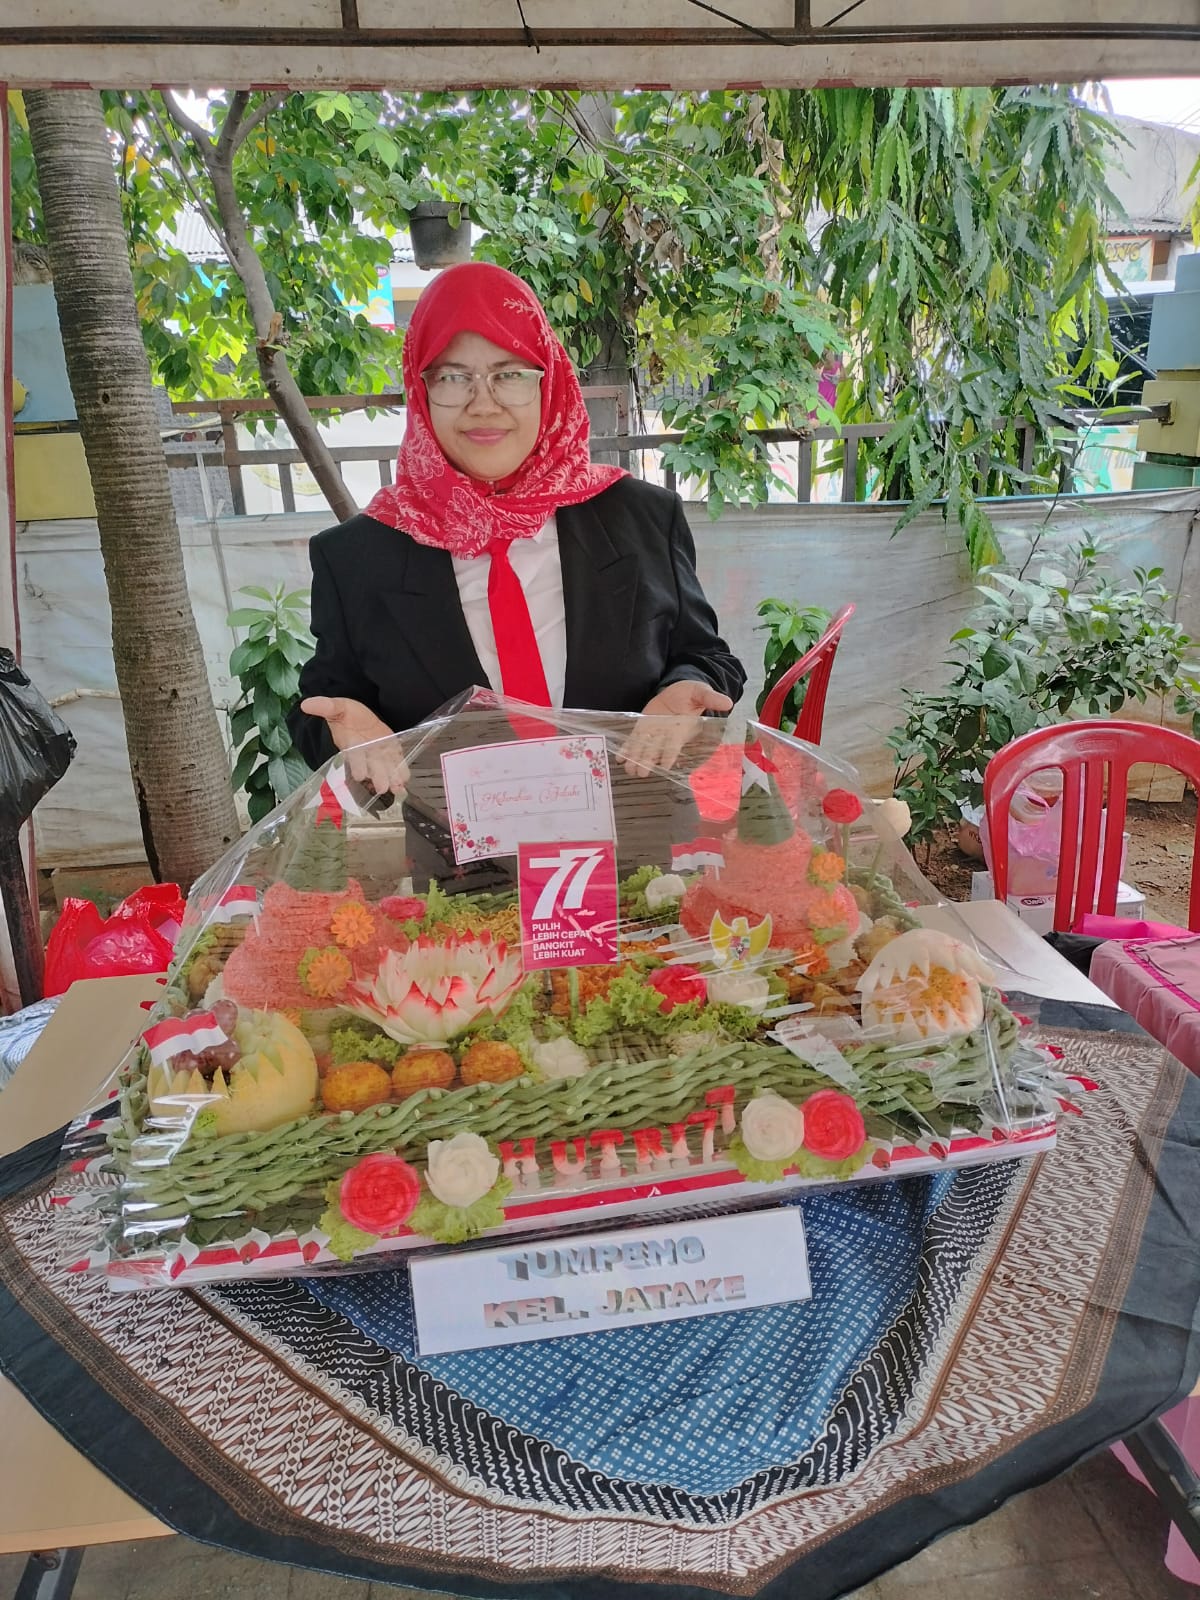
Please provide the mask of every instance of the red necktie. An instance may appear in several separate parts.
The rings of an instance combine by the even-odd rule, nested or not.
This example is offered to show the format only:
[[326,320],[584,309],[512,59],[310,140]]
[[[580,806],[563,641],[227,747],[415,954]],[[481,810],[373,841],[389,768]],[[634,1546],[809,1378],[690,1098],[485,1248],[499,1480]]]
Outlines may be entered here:
[[487,551],[491,558],[488,582],[488,601],[504,694],[533,705],[550,706],[551,700],[534,628],[525,594],[510,561],[511,540],[492,542]]

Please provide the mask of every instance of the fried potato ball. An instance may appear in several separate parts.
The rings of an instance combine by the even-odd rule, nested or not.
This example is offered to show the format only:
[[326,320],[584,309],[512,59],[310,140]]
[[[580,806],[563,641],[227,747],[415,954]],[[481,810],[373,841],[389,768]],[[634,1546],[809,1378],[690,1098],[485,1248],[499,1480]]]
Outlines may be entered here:
[[500,1041],[476,1040],[462,1056],[460,1070],[462,1082],[467,1085],[482,1083],[499,1084],[521,1076],[527,1070],[520,1054],[512,1045]]
[[392,1081],[387,1071],[375,1062],[363,1060],[344,1064],[328,1072],[321,1083],[321,1097],[326,1110],[332,1112],[350,1111],[357,1112],[391,1099]]
[[457,1069],[453,1058],[448,1052],[430,1048],[417,1048],[410,1051],[396,1062],[391,1075],[392,1086],[397,1096],[404,1097],[420,1089],[429,1088],[447,1089],[454,1083]]

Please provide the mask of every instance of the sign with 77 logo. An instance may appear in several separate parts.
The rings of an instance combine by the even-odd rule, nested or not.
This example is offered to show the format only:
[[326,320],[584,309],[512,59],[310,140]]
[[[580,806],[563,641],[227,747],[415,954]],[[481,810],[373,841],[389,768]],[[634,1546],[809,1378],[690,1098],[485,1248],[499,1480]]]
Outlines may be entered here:
[[589,965],[614,964],[619,960],[617,875],[615,845],[611,840],[519,845],[519,898],[523,959],[526,969]]

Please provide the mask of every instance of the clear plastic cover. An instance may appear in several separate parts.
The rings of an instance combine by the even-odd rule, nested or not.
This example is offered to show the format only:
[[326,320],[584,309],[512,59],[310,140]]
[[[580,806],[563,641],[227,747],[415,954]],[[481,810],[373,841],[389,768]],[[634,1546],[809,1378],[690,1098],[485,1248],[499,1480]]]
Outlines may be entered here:
[[[716,718],[680,725],[681,755],[663,771],[663,719],[539,710],[476,691],[417,729],[336,757],[195,885],[167,985],[142,1037],[68,1139],[60,1211],[73,1260],[126,1287],[383,1262],[397,1250],[523,1229],[546,1230],[699,1202],[761,1201],[800,1186],[862,1181],[1032,1153],[1052,1144],[1062,1085],[1007,1005],[989,952],[920,923],[920,908],[938,899],[889,823],[889,806],[862,798],[854,773],[817,749],[756,725],[736,744]],[[403,785],[397,798],[355,780],[368,765]]]

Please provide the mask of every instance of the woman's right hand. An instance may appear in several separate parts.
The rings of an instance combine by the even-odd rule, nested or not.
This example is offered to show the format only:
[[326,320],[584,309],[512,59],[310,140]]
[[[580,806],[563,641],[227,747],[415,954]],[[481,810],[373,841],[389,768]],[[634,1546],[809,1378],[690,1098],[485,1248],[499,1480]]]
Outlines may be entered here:
[[305,714],[325,720],[337,750],[348,751],[347,767],[351,777],[372,787],[376,793],[402,794],[407,787],[409,771],[397,741],[383,747],[375,742],[393,738],[393,731],[363,703],[352,698],[316,696],[301,701],[300,710]]

